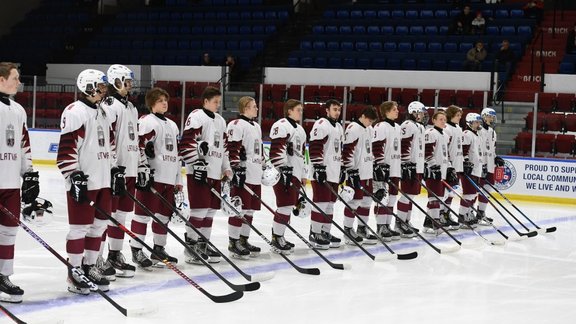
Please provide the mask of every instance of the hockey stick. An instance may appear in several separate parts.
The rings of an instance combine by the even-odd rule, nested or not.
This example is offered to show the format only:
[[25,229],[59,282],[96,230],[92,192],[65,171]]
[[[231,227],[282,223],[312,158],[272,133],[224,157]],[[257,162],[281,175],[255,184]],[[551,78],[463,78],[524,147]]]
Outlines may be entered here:
[[[216,296],[209,293],[190,278],[179,269],[173,264],[164,258],[162,261],[166,266],[175,272],[179,275],[185,280],[213,301],[217,303],[221,303],[234,301],[241,298],[243,295],[243,291],[236,291],[227,295]],[[89,201],[89,204],[97,211],[101,214],[106,217],[133,239],[144,246],[150,253],[155,254],[154,250],[134,233],[128,229],[114,218],[96,205],[94,201]]]
[[67,266],[68,269],[73,272],[85,283],[90,286],[90,290],[98,293],[111,304],[119,311],[125,316],[132,316],[146,313],[142,310],[136,311],[130,311],[116,303],[115,301],[104,292],[98,288],[98,286],[88,279],[82,272],[77,269],[71,264],[55,250],[45,241],[33,231],[18,218],[8,209],[3,205],[0,204],[0,209],[4,214],[9,216],[31,236],[58,259]]
[[192,255],[198,259],[211,271],[226,284],[232,289],[239,292],[242,291],[252,291],[256,290],[260,288],[260,282],[253,282],[241,285],[237,285],[230,282],[215,269],[201,256],[193,249],[187,244],[174,232],[155,215],[154,212],[150,211],[142,202],[129,192],[125,191],[124,193],[139,206],[146,213],[162,227],[169,233]]
[[431,190],[427,187],[424,181],[421,182],[421,183],[423,187],[437,199],[444,206],[453,214],[469,229],[475,234],[480,237],[486,242],[491,245],[504,245],[506,241],[493,241],[489,240],[476,231],[472,226],[465,222],[463,218],[462,219],[458,213],[457,213],[443,200]]
[[[473,210],[474,212],[478,213],[478,210],[461,195],[451,186],[445,181],[441,180],[444,186],[452,192],[456,194],[461,200],[465,202],[467,206]],[[510,238],[494,225],[495,224],[490,223],[491,226],[501,235],[507,240]]]
[[396,254],[384,241],[380,235],[379,235],[371,228],[368,225],[346,201],[339,195],[337,193],[331,186],[327,185],[329,189],[345,206],[347,208],[352,212],[355,216],[371,233],[377,237],[377,238],[388,251],[393,255],[397,255],[397,260],[410,260],[416,258],[419,254],[415,251],[405,254]]
[[171,208],[174,213],[190,228],[209,244],[212,248],[222,256],[224,260],[230,264],[234,269],[248,281],[257,282],[268,280],[274,277],[274,273],[272,272],[266,274],[262,274],[250,275],[244,272],[223,253],[209,240],[197,229],[191,224],[189,220],[184,217],[177,208],[173,205],[155,189],[151,186],[151,192],[157,196],[167,207]]
[[523,216],[534,226],[537,228],[537,232],[540,233],[549,233],[554,232],[558,229],[555,227],[550,227],[545,229],[540,227],[536,224],[525,214],[513,203],[500,191],[497,188],[497,187],[488,182],[488,185],[492,188],[511,205]]
[[19,324],[25,324],[27,323],[21,320],[12,313],[7,309],[4,306],[0,305],[0,312],[1,310],[4,314],[15,322]]
[[[210,187],[211,192],[218,198],[223,202],[232,210],[233,210],[237,217],[241,219],[247,225],[268,244],[273,247],[272,242],[267,238],[256,228],[249,222],[237,211],[235,207],[230,204],[226,199],[224,199],[218,191],[212,187]],[[304,268],[300,267],[291,261],[285,254],[279,253],[279,255],[283,258],[293,267],[299,272],[304,274],[315,275],[319,275],[321,271],[317,268]]]
[[[323,255],[310,243],[299,233],[291,226],[288,221],[285,225],[300,239],[322,259],[332,267],[332,268],[342,270],[351,268],[350,264],[338,264],[334,263],[329,260]],[[268,204],[264,202],[262,198],[255,193],[252,189],[245,185],[242,187],[250,194],[261,202],[263,206],[269,210],[274,216],[276,213]]]
[[[405,193],[396,186],[391,180],[387,183],[392,186],[415,206],[427,217],[438,227],[443,231],[453,240],[459,245],[458,248],[454,249],[445,249],[445,252],[454,252],[458,250],[462,245],[462,242],[461,242],[456,238],[435,219],[430,215],[419,205],[407,194]],[[397,219],[401,219],[398,216]]]
[[306,193],[304,187],[300,187],[300,192],[305,199],[307,201],[327,220],[328,220],[345,235],[358,247],[370,258],[374,261],[386,261],[390,259],[390,257],[386,257],[381,255],[376,255],[376,256],[372,254],[363,247],[353,238],[345,232],[343,228],[339,225],[332,219],[310,199]]
[[[407,222],[403,220],[396,214],[390,208],[384,204],[371,193],[363,187],[360,189],[366,194],[371,197],[374,202],[379,205],[383,207],[395,217],[399,221],[405,226],[410,227],[410,226]],[[442,249],[437,247],[429,241],[418,232],[414,231],[417,236],[431,247],[435,251],[440,254],[445,253],[449,253],[457,251],[459,248],[459,246],[452,248],[444,248]]]
[[465,174],[464,174],[467,179],[476,189],[490,204],[498,213],[510,226],[519,236],[523,236],[532,237],[536,236],[538,233],[535,231],[530,232],[526,233],[522,233],[515,228],[512,224],[495,205],[486,195],[481,188],[477,185],[473,179],[471,179],[469,175]]

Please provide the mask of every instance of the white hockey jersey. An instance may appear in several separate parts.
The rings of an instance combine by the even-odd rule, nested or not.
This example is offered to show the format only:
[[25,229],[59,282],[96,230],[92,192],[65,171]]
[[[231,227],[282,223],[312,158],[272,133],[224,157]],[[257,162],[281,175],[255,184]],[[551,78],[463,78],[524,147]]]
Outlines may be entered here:
[[293,168],[293,176],[300,180],[304,178],[308,178],[308,173],[305,164],[306,134],[302,126],[297,123],[293,120],[289,118],[282,118],[273,124],[270,131],[271,144],[270,151],[270,159],[273,165],[277,168],[284,166],[289,166]]
[[372,142],[373,130],[372,126],[365,127],[365,126],[358,122],[352,122],[346,128],[342,153],[342,164],[348,169],[356,169],[359,171],[360,179],[365,180],[372,179],[373,175],[373,167]]
[[309,148],[310,160],[313,165],[317,164],[326,166],[326,171],[327,181],[333,183],[338,183],[340,178],[343,135],[343,129],[340,123],[328,119],[324,117],[317,120],[314,124],[311,130]]
[[263,150],[261,129],[259,124],[243,116],[230,122],[227,127],[227,134],[229,157],[231,168],[238,165],[246,167],[246,183],[253,184],[260,184],[262,176],[263,156]]
[[429,167],[438,165],[441,167],[442,179],[446,179],[446,173],[447,169],[450,165],[448,157],[448,143],[449,139],[447,134],[445,133],[443,129],[436,127],[431,127],[426,130],[425,135],[425,160]]
[[401,178],[401,126],[392,120],[387,119],[374,125],[374,133],[372,141],[374,160],[376,164],[388,164],[390,167],[390,177]]
[[471,130],[465,130],[463,133],[463,158],[468,160],[474,165],[472,173],[473,176],[480,177],[482,174],[483,158],[482,154],[481,141],[482,140],[478,134],[478,133]]
[[420,123],[410,120],[406,120],[401,125],[402,136],[401,145],[401,156],[402,162],[409,162],[416,163],[416,173],[422,174],[424,170],[424,137],[425,127]]
[[0,189],[16,189],[21,187],[21,176],[26,172],[32,171],[32,161],[29,136],[26,124],[27,117],[24,108],[16,102],[10,99],[8,105],[0,101],[0,176],[2,180],[0,183]]
[[448,122],[444,131],[449,137],[448,152],[450,162],[452,166],[456,172],[463,172],[463,154],[462,150],[463,134],[461,127],[457,124],[455,124]]
[[495,164],[494,160],[496,155],[495,153],[497,136],[495,130],[491,127],[485,124],[484,123],[478,132],[482,142],[482,149],[483,163],[487,165],[487,171],[494,174]]
[[[179,132],[177,125],[171,120],[160,114],[155,114],[151,113],[140,118],[139,123],[139,142],[140,164],[149,164],[151,170],[154,170],[154,182],[162,183],[170,185],[182,184],[181,175],[181,163],[178,151],[177,139]],[[154,143],[154,158],[147,157],[145,153],[146,144],[151,141]]]
[[126,167],[125,174],[126,177],[136,177],[140,156],[140,151],[138,145],[138,112],[134,105],[125,98],[115,95],[104,100],[101,105],[105,111],[114,133],[114,147],[115,151],[116,165]]
[[[114,164],[112,154],[111,141],[112,133],[109,122],[103,109],[98,105],[93,104],[86,100],[81,99],[64,108],[61,118],[61,131],[57,159],[57,164],[61,172],[67,180],[72,172],[81,171],[88,176],[88,190],[95,190],[103,188],[110,188],[111,180],[111,168]],[[70,181],[66,182],[66,190],[70,189]]]
[[[188,115],[185,126],[180,145],[180,153],[186,164],[186,170],[188,174],[192,174],[193,170],[189,164],[199,159],[204,159],[208,165],[208,178],[216,180],[220,180],[224,171],[231,170],[230,165],[227,144],[226,124],[224,119],[217,113],[213,113],[205,109],[196,109]],[[204,156],[199,150],[199,145],[203,142],[208,142],[208,153]]]

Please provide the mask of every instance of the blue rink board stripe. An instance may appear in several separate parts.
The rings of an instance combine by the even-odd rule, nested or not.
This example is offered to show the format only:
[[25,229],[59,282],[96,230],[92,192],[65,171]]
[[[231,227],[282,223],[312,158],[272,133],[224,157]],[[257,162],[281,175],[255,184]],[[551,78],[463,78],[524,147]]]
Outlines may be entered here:
[[[11,311],[17,314],[21,314],[39,311],[76,304],[98,301],[102,300],[101,296],[94,292],[87,296],[71,295],[46,300],[30,302],[26,302],[16,305],[11,305]],[[152,292],[186,286],[189,284],[180,278],[175,279],[149,283],[132,287],[116,288],[107,293],[111,298],[151,291]],[[292,269],[291,265],[284,261],[274,263],[244,268],[243,271],[254,275],[255,274],[281,270]],[[402,250],[428,245],[421,240],[411,240],[388,245],[395,251]],[[363,252],[359,250],[353,250],[327,255],[330,260],[338,260],[366,256]],[[576,221],[576,215],[540,220],[537,224],[544,229],[546,225]],[[306,266],[326,263],[318,256],[312,256],[292,260],[300,266]],[[190,277],[199,284],[221,280],[217,276],[212,273]],[[477,236],[473,232],[468,231],[460,233],[452,233],[457,239],[461,240]],[[426,238],[433,243],[453,242],[453,240],[446,235],[433,238]],[[227,278],[242,278],[234,269],[219,272]],[[388,250],[383,246],[379,246],[365,249],[374,254],[384,253],[388,254]],[[493,234],[497,232],[491,227],[486,229],[478,231],[481,234]],[[498,228],[504,232],[510,232],[514,230],[509,226],[502,226]],[[533,226],[529,223],[523,224],[532,230]]]

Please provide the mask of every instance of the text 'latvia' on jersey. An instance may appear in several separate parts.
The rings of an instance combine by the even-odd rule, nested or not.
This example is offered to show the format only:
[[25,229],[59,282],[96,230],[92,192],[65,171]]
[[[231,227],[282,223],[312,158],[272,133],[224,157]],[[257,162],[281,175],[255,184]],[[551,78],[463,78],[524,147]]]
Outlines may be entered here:
[[[61,119],[61,132],[57,158],[57,163],[62,174],[67,178],[73,171],[80,171],[89,176],[88,181],[88,190],[94,190],[110,187],[111,179],[110,170],[113,162],[112,158],[111,138],[113,137],[110,125],[105,113],[100,106],[96,106],[92,107],[81,101],[76,101],[64,109]],[[66,189],[69,190],[70,186],[69,181],[66,181]]]
[[[199,159],[203,159],[207,162],[208,174],[208,178],[218,180],[222,179],[222,172],[226,170],[230,170],[230,165],[227,146],[227,142],[226,125],[225,121],[219,114],[210,112],[204,109],[196,109],[189,114],[186,121],[185,126],[180,145],[180,153],[186,164],[186,168],[187,174],[192,174],[193,170],[189,164]],[[208,151],[206,155],[203,155],[199,147],[202,142],[206,142],[208,146]]]
[[287,118],[282,118],[273,124],[270,131],[271,144],[270,151],[270,160],[276,168],[283,166],[289,166],[293,168],[293,176],[299,179],[308,178],[308,174],[305,174],[305,162],[306,134],[301,125]]
[[0,189],[16,189],[21,187],[21,177],[25,172],[32,171],[32,160],[29,136],[26,124],[27,117],[24,108],[16,102],[10,99],[10,106],[0,101],[0,176],[2,180],[0,183]]
[[454,168],[456,172],[463,172],[463,151],[462,147],[463,139],[463,132],[461,128],[458,124],[453,124],[448,122],[444,131],[449,137],[448,151],[449,159],[453,168]]
[[[177,138],[179,131],[177,125],[171,120],[163,116],[159,117],[154,114],[149,114],[140,118],[139,123],[139,144],[141,160],[140,164],[148,162],[154,173],[154,181],[160,183],[171,185],[180,184],[181,174],[181,163],[178,151]],[[147,157],[145,153],[146,144],[150,141],[154,143],[154,158]]]
[[429,167],[434,166],[441,166],[442,178],[445,179],[446,177],[446,171],[449,165],[448,154],[448,136],[443,130],[436,127],[433,127],[426,130],[425,135],[425,156],[426,162]]
[[372,126],[365,127],[365,126],[357,122],[352,122],[347,127],[345,132],[343,149],[342,154],[342,164],[348,169],[356,169],[359,171],[360,179],[367,180],[372,178],[373,170],[372,140],[373,130]]
[[116,165],[127,167],[125,177],[136,177],[140,154],[138,144],[138,110],[128,101],[126,105],[121,101],[113,97],[110,97],[102,103],[102,107],[106,113],[108,119],[114,132]]
[[310,133],[310,142],[309,146],[310,160],[312,164],[317,164],[326,166],[327,182],[338,183],[340,178],[341,159],[342,149],[343,131],[342,127],[339,123],[331,121],[325,118],[321,118],[315,122]]
[[402,162],[409,162],[416,163],[416,172],[422,175],[424,168],[424,135],[425,129],[423,125],[412,120],[406,120],[401,124],[402,135],[401,150]]
[[390,177],[401,178],[401,126],[390,120],[386,120],[376,124],[374,127],[374,133],[372,141],[372,148],[375,164],[386,164],[390,166]]
[[262,176],[263,152],[262,138],[260,125],[243,117],[230,122],[227,127],[227,134],[229,157],[231,166],[234,167],[238,165],[246,167],[246,183],[253,184],[260,184]]

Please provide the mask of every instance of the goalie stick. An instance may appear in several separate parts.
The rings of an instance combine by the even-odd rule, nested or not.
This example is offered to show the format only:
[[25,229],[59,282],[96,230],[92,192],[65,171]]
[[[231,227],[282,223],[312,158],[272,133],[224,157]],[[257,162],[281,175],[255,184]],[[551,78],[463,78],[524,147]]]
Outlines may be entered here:
[[373,229],[370,227],[368,225],[346,201],[339,195],[337,193],[331,186],[327,185],[329,189],[345,206],[347,208],[352,212],[355,216],[372,234],[376,236],[381,243],[392,255],[396,255],[398,260],[410,260],[416,258],[419,254],[415,251],[404,254],[396,254]]
[[250,275],[244,272],[231,260],[223,253],[209,240],[197,229],[191,224],[189,220],[184,217],[177,208],[173,205],[155,189],[151,186],[151,192],[157,196],[167,207],[171,208],[174,213],[189,227],[195,232],[211,246],[217,252],[222,256],[224,260],[230,264],[234,269],[248,281],[257,282],[268,280],[274,278],[274,273]]
[[495,186],[490,183],[487,184],[494,189],[502,197],[511,205],[523,216],[534,226],[537,228],[537,232],[540,233],[549,233],[554,232],[558,229],[555,227],[550,227],[545,229],[540,227],[536,224],[525,214],[500,191]]
[[125,191],[124,193],[138,205],[146,213],[177,240],[180,244],[184,246],[187,251],[192,255],[199,259],[203,264],[227,285],[232,289],[236,291],[252,291],[256,290],[260,288],[260,282],[253,282],[241,285],[237,285],[230,282],[215,269],[201,256],[193,249],[187,244],[174,232],[165,224],[163,224],[157,216],[145,206],[142,202],[129,192]]
[[[223,198],[217,190],[212,187],[210,187],[211,192],[218,198],[227,205],[230,209],[234,211],[237,217],[239,218],[246,224],[259,236],[268,244],[272,247],[273,245],[271,241],[267,238],[255,227],[242,216],[227,200]],[[278,254],[283,258],[293,267],[299,272],[304,274],[313,275],[319,275],[321,271],[317,268],[303,268],[297,265],[292,261],[285,255],[281,253]]]
[[490,204],[498,213],[510,226],[519,236],[533,237],[539,234],[535,231],[524,233],[521,232],[512,225],[512,224],[495,205],[483,191],[483,189],[472,179],[466,174],[464,174],[467,179],[476,189]]
[[25,324],[27,323],[21,320],[12,313],[7,309],[4,306],[0,305],[0,311],[4,313],[5,315],[11,319],[16,323],[21,324]]
[[[288,223],[284,224],[300,239],[311,249],[323,260],[331,266],[332,268],[342,270],[351,268],[351,266],[347,264],[337,264],[332,262],[323,255],[311,244],[299,233]],[[276,213],[268,204],[264,202],[262,198],[255,193],[252,189],[244,185],[243,188],[250,194],[261,202],[263,206],[267,209],[274,215],[276,215]]]
[[[222,295],[216,296],[209,293],[194,281],[185,274],[173,264],[163,258],[162,262],[169,268],[175,272],[179,275],[185,280],[213,301],[217,303],[221,303],[234,301],[241,298],[243,295],[243,291],[236,291],[227,295]],[[124,225],[119,222],[106,212],[96,205],[94,201],[89,201],[89,204],[97,211],[101,214],[106,217],[128,235],[135,240],[144,246],[150,253],[155,254],[153,248],[151,247],[131,231],[127,229]]]

